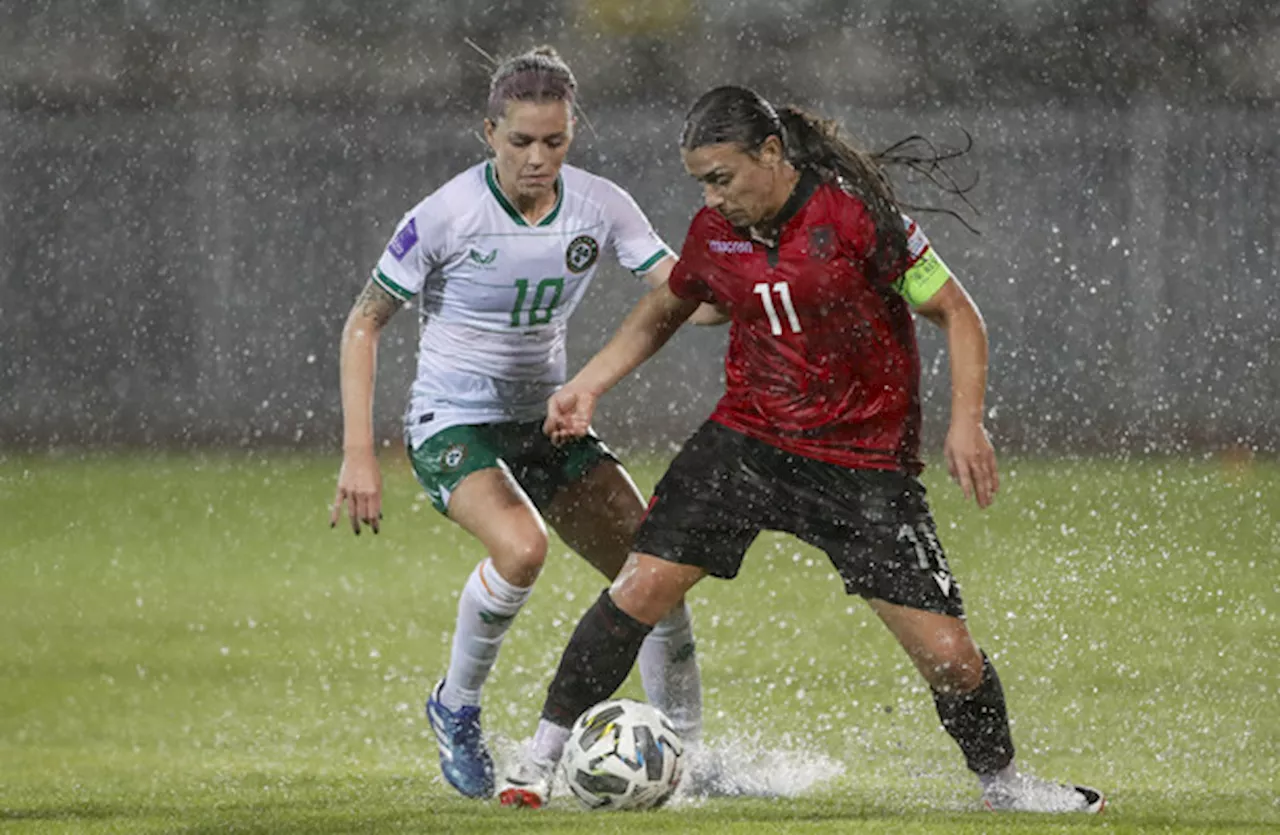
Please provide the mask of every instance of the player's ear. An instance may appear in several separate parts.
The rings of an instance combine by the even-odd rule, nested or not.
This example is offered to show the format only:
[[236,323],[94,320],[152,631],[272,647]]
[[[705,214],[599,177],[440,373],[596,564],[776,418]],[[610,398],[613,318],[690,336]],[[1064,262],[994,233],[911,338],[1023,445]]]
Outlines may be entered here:
[[496,140],[495,136],[497,126],[495,122],[488,118],[484,119],[484,138],[488,145],[496,152]]
[[769,135],[759,147],[758,157],[762,165],[772,168],[778,166],[785,158],[785,152],[780,138],[776,135]]

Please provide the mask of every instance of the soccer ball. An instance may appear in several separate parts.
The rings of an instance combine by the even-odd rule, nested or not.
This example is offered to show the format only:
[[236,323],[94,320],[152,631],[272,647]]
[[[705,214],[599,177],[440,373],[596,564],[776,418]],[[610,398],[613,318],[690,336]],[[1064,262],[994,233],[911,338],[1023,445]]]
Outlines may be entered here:
[[681,779],[683,746],[669,719],[654,706],[627,699],[602,702],[583,713],[574,724],[561,764],[567,784],[576,797],[589,809],[639,810],[659,807],[670,798]]

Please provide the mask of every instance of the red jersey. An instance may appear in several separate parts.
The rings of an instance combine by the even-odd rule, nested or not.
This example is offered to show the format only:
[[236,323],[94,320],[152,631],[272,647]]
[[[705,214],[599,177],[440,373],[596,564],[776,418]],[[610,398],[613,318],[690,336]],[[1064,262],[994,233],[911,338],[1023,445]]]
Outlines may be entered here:
[[910,309],[892,283],[899,275],[876,277],[871,255],[875,240],[874,222],[861,200],[806,172],[780,214],[777,246],[769,247],[731,225],[718,212],[704,207],[694,218],[668,285],[678,297],[718,304],[731,314],[730,344],[725,362],[726,390],[710,419],[792,453],[851,468],[905,470],[916,474],[924,468],[919,458],[920,412],[918,351]]

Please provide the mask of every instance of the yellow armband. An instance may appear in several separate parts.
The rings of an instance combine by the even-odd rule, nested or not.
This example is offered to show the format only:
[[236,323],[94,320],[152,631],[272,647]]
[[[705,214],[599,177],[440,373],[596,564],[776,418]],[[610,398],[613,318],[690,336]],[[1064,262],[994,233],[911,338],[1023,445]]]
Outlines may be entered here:
[[933,297],[951,276],[949,269],[930,245],[921,256],[893,285],[909,304],[914,307],[923,304]]

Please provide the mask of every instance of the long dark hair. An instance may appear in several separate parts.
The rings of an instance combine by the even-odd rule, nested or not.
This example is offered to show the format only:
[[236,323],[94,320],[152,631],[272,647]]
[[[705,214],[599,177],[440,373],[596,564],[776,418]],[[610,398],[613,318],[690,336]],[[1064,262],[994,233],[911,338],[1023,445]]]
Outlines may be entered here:
[[564,100],[572,107],[576,104],[577,82],[567,64],[553,47],[542,46],[499,62],[492,73],[486,115],[494,123],[503,115],[507,101],[533,101],[538,102]]
[[842,137],[839,123],[809,113],[795,106],[776,108],[753,90],[730,85],[713,89],[699,98],[686,117],[680,140],[682,149],[690,150],[710,144],[732,143],[753,154],[771,134],[780,138],[788,161],[799,170],[812,170],[825,181],[833,182],[862,201],[871,215],[876,231],[876,246],[872,261],[883,274],[901,269],[907,258],[907,235],[901,217],[902,208],[882,164],[900,164],[913,168],[944,190],[963,199],[965,190],[946,174],[936,174],[938,164],[959,154],[934,152],[931,158],[910,150],[922,137],[910,137],[878,154],[869,153]]

